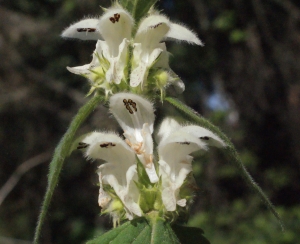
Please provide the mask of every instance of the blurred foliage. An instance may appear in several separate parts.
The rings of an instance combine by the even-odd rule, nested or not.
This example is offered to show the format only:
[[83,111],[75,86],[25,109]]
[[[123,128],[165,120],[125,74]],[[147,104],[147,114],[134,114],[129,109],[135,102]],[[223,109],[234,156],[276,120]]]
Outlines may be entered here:
[[[241,244],[246,243],[297,243],[299,238],[300,216],[300,71],[298,67],[300,60],[300,2],[295,0],[253,0],[249,1],[237,0],[192,0],[188,1],[172,0],[162,0],[156,5],[173,20],[184,23],[196,31],[205,44],[204,48],[168,42],[172,69],[186,82],[186,91],[181,97],[190,106],[208,118],[228,135],[236,146],[247,168],[278,209],[286,226],[286,231],[282,233],[274,217],[264,207],[257,197],[250,192],[234,166],[229,163],[222,153],[216,150],[207,155],[195,154],[194,169],[196,180],[199,186],[188,225],[202,228],[206,237],[213,243]],[[98,16],[102,13],[99,6],[108,7],[111,1],[41,0],[37,1],[23,0],[7,1],[0,2],[0,139],[1,143],[0,164],[0,190],[19,165],[45,152],[52,151],[80,106],[88,100],[84,97],[88,89],[85,79],[68,73],[65,67],[89,63],[96,43],[61,40],[59,35],[64,28],[85,16]],[[112,227],[110,219],[99,215],[100,210],[97,204],[98,191],[96,169],[97,163],[86,162],[79,153],[74,153],[66,162],[43,230],[42,243],[82,243]],[[50,156],[47,160],[37,161],[37,165],[26,172],[0,205],[0,243],[9,243],[7,237],[15,243],[30,243],[45,190]],[[93,130],[118,130],[117,123],[108,115],[107,108],[100,106],[83,126],[78,135]],[[175,110],[168,107],[157,111],[157,124],[165,113],[177,117]],[[217,94],[224,100],[208,105],[213,94]]]

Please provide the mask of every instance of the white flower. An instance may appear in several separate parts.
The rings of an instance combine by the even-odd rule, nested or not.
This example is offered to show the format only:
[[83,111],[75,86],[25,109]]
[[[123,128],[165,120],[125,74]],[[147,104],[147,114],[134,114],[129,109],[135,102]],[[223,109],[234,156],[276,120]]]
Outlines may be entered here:
[[[154,112],[152,104],[147,100],[137,95],[128,93],[118,93],[110,97],[110,109],[124,131],[125,140],[112,133],[107,133],[93,132],[82,136],[75,141],[75,146],[79,149],[85,149],[85,154],[88,158],[105,160],[104,164],[100,165],[98,171],[100,184],[99,197],[98,202],[101,207],[110,209],[111,196],[105,190],[103,185],[107,185],[111,186],[116,194],[123,204],[128,219],[132,219],[135,216],[142,216],[142,211],[138,204],[139,198],[139,191],[135,183],[139,181],[136,170],[137,164],[136,156],[142,162],[149,177],[149,180],[153,183],[158,182],[158,177],[153,162],[153,142],[152,138],[154,118]],[[116,215],[115,219],[119,218]]]
[[[168,62],[168,56],[166,52],[166,48],[164,43],[159,43],[165,38],[175,39],[181,41],[187,41],[187,42],[199,45],[203,45],[202,43],[194,33],[185,27],[181,25],[173,23],[166,17],[162,15],[157,14],[153,14],[143,20],[140,24],[134,39],[135,44],[133,54],[133,66],[130,78],[130,84],[132,87],[136,87],[141,84],[146,80],[149,70],[154,64],[155,66],[169,69]],[[160,56],[164,56],[157,60]],[[156,61],[159,62],[155,64]]]
[[[94,52],[92,62],[89,64],[72,68],[68,67],[68,70],[73,73],[85,75],[91,79],[92,73],[99,73],[99,69],[92,71],[99,66],[101,67],[100,72],[105,72],[105,80],[109,83],[119,84],[124,77],[124,69],[127,64],[127,55],[128,39],[130,41],[132,29],[134,22],[130,14],[125,10],[119,6],[108,8],[106,11],[99,19],[84,19],[72,25],[62,32],[62,37],[67,38],[75,38],[83,40],[97,40],[96,50]],[[108,68],[106,65],[102,65],[103,58],[109,62]],[[105,41],[99,40],[104,39]]]
[[103,184],[110,185],[124,205],[125,210],[127,214],[127,219],[131,219],[135,216],[141,216],[142,212],[137,202],[139,197],[138,190],[133,181],[137,180],[135,152],[118,136],[111,133],[106,133],[94,132],[80,138],[79,148],[87,148],[85,153],[88,158],[104,160],[107,163],[100,165],[98,171],[100,183],[99,200],[99,205],[102,207],[106,207],[111,199],[107,193],[103,190]]
[[200,150],[207,150],[207,146],[225,147],[225,142],[216,135],[210,131],[202,127],[193,125],[187,126],[181,126],[174,119],[167,118],[162,123],[158,135],[158,139],[159,143],[158,147],[159,161],[159,173],[162,178],[162,199],[167,211],[176,211],[176,205],[183,207],[186,205],[186,199],[181,199],[179,195],[180,189],[188,174],[192,171],[192,167],[191,163],[193,158],[189,155],[193,152]]
[[126,141],[135,152],[140,160],[144,165],[147,173],[151,182],[154,183],[158,181],[158,177],[153,163],[153,142],[152,138],[154,119],[154,110],[152,104],[147,100],[137,95],[129,93],[119,93],[114,95],[110,99],[110,109],[114,116],[118,121],[120,125],[124,131],[124,136],[126,137]]

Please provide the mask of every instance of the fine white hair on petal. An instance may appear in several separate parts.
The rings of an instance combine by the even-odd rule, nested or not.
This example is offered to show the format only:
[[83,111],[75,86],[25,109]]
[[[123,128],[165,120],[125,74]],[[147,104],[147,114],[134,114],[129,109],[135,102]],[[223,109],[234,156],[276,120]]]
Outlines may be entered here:
[[131,15],[127,11],[122,8],[117,8],[113,7],[106,10],[106,12],[101,16],[98,24],[98,28],[105,41],[107,42],[110,51],[110,55],[114,57],[118,56],[119,46],[125,37],[128,41],[131,37],[132,28],[134,24],[134,21]]
[[161,15],[150,15],[150,16],[144,19],[141,23],[136,33],[134,42],[137,43],[141,43],[144,49],[146,50],[147,48],[152,49],[154,49],[167,33],[169,31],[170,27],[170,21],[165,16]]
[[154,27],[158,24],[161,23],[166,23],[164,24],[169,25],[170,21],[169,20],[166,16],[157,14],[153,14],[155,15],[151,15],[142,20],[138,28],[137,34],[138,36],[141,32],[148,31],[149,28],[153,28]]
[[135,160],[135,155],[131,148],[127,145],[125,141],[115,134],[107,133],[94,132],[89,134],[84,138],[80,141],[88,145],[87,149],[85,153],[88,158],[96,159],[100,159],[104,160],[108,162],[113,162],[115,163],[120,162],[120,163],[124,162],[129,165],[134,164]]
[[203,127],[198,126],[194,125],[189,125],[191,126],[185,126],[180,129],[183,132],[188,133],[197,137],[202,141],[206,143],[207,143],[208,146],[214,146],[219,148],[224,147],[226,147],[226,143],[218,136],[211,131]]
[[182,41],[185,41],[189,43],[196,44],[201,46],[205,46],[204,45],[202,42],[193,31],[189,30],[188,28],[184,26],[179,24],[171,23],[169,32],[166,35],[167,38],[170,38]]
[[102,39],[101,35],[97,26],[99,22],[99,18],[87,18],[73,24],[64,30],[61,35],[64,38],[76,39],[85,40],[95,40]]
[[156,136],[156,141],[159,143],[167,138],[172,132],[177,130],[181,127],[178,122],[174,119],[170,117],[166,117],[162,122],[159,128],[159,130]]
[[67,70],[72,73],[79,75],[85,74],[89,74],[91,72],[88,69],[90,68],[90,64],[85,64],[87,65],[72,67],[67,67]]

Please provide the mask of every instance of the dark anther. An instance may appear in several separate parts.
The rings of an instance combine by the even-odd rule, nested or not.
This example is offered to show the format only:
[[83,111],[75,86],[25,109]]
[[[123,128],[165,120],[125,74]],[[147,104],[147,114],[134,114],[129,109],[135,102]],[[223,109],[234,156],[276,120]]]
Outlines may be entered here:
[[80,145],[76,148],[79,149],[83,149],[88,147],[90,145],[88,144],[83,142],[79,142],[78,145]]
[[94,28],[77,28],[77,32],[94,32],[97,30]]
[[107,148],[111,147],[116,146],[116,144],[109,142],[108,143],[104,143],[100,144],[100,147],[103,148]]
[[179,144],[184,145],[190,145],[190,142],[178,142]]
[[205,140],[209,140],[209,137],[205,136],[204,137],[200,137],[200,139]]

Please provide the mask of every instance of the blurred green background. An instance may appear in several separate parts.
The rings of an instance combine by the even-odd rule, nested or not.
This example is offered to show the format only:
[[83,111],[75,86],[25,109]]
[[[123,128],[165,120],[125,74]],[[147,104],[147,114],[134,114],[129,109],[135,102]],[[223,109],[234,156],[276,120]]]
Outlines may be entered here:
[[[186,83],[186,90],[180,98],[219,127],[232,139],[249,171],[275,205],[286,226],[286,231],[281,233],[279,224],[239,175],[237,170],[217,149],[204,156],[195,154],[194,173],[199,186],[188,225],[202,228],[212,244],[292,244],[299,243],[300,235],[300,24],[300,2],[296,0],[162,0],[156,5],[174,21],[183,23],[192,28],[205,43],[205,47],[192,46],[184,43],[167,42],[168,49],[171,53],[171,67]],[[0,0],[0,204],[0,244],[22,244],[31,243],[42,200],[46,189],[48,166],[53,150],[79,108],[87,101],[85,94],[90,90],[85,79],[68,72],[65,67],[89,63],[96,42],[71,41],[61,40],[60,34],[64,28],[84,17],[101,15],[100,5],[108,8],[110,1],[82,0],[13,0]],[[110,228],[112,224],[109,217],[99,217],[97,176],[95,172],[97,163],[87,162],[80,153],[74,153],[65,164],[43,229],[42,244],[81,243]],[[103,106],[99,106],[77,134],[97,130],[119,130],[118,125]],[[165,112],[161,111],[157,113],[158,121]],[[168,113],[176,116],[170,108]]]

